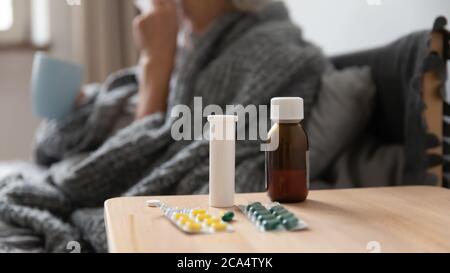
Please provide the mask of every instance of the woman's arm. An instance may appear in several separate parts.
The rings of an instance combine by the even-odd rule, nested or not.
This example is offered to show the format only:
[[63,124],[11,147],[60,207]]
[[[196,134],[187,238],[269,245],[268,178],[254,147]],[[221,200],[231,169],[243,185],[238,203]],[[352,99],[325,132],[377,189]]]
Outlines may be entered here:
[[147,116],[158,112],[162,113],[166,112],[170,78],[173,67],[172,61],[157,61],[145,59],[146,60],[141,60],[140,65],[142,73],[139,85],[139,98],[136,113],[136,119],[141,119]]
[[174,67],[177,44],[178,26],[178,22],[176,6],[173,0],[153,0],[154,10],[147,14],[137,17],[134,22],[134,31],[136,44],[141,48],[141,57],[140,64],[142,72],[139,89],[139,100],[136,115],[136,119],[141,119],[146,116],[160,112],[165,112],[167,107],[167,101],[169,90],[169,84],[172,72]]

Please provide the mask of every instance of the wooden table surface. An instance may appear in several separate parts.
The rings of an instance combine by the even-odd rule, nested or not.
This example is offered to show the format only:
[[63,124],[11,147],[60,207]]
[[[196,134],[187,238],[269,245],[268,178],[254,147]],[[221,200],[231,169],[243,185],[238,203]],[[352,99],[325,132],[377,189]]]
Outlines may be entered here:
[[[365,253],[374,251],[389,252],[450,252],[450,190],[434,187],[400,187],[388,188],[312,191],[307,202],[285,206],[309,224],[309,230],[295,232],[273,233],[258,232],[242,213],[237,213],[234,233],[207,235],[186,235],[176,229],[162,214],[160,210],[146,207],[146,201],[150,199],[158,199],[173,206],[196,208],[204,208],[208,206],[208,196],[137,197],[110,199],[105,204],[105,215],[110,252],[129,253],[141,252],[186,253],[250,253],[267,252],[271,253],[286,252],[361,252]],[[257,201],[264,203],[270,202],[265,193],[237,195],[235,204],[244,204]],[[211,209],[214,214],[221,210]]]

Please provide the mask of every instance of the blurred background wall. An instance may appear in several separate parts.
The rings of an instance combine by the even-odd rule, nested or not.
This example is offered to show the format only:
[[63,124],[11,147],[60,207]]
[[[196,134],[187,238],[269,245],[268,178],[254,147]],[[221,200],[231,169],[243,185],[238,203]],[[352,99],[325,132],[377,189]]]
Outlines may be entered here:
[[322,46],[327,54],[335,54],[382,45],[410,32],[417,30],[423,30],[431,28],[435,18],[439,15],[443,15],[450,19],[450,0],[340,0],[336,1],[330,0],[285,0],[291,9],[294,20],[303,28],[305,36]]
[[[29,97],[29,84],[33,54],[37,49],[42,49],[55,56],[83,64],[86,68],[86,82],[101,81],[111,72],[123,67],[133,65],[138,57],[132,42],[131,24],[135,11],[132,0],[0,0],[0,161],[9,160],[26,160],[30,158],[31,142],[34,131],[39,121],[31,116]],[[285,0],[290,8],[294,19],[304,30],[306,37],[323,47],[327,54],[332,55],[381,45],[398,37],[417,30],[430,29],[435,18],[441,14],[450,18],[450,0]],[[7,7],[12,6],[13,22],[8,28]]]

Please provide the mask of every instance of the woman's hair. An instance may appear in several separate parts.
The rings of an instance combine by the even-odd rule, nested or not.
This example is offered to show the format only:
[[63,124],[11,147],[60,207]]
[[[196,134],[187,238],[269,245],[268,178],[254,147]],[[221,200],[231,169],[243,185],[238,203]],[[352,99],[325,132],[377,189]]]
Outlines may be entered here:
[[239,10],[249,12],[253,12],[257,11],[262,8],[266,5],[271,2],[273,2],[276,0],[231,0],[236,8]]

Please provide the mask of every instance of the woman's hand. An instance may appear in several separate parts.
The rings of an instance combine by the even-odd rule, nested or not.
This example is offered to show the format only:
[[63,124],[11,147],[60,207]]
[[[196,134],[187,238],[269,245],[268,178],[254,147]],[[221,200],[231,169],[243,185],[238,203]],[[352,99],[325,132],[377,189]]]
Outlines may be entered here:
[[151,59],[155,59],[159,60],[164,59],[173,59],[176,51],[177,46],[178,24],[177,7],[174,0],[147,0],[153,2],[153,11],[136,17],[134,21],[134,32],[135,42],[141,50],[143,55]]
[[140,97],[137,112],[137,119],[139,119],[157,112],[166,112],[169,83],[174,66],[177,47],[178,25],[177,7],[174,0],[148,0],[153,2],[154,10],[150,13],[138,16],[134,21],[134,36],[136,44],[141,50],[141,57],[140,64],[142,71],[142,78],[139,93]]

